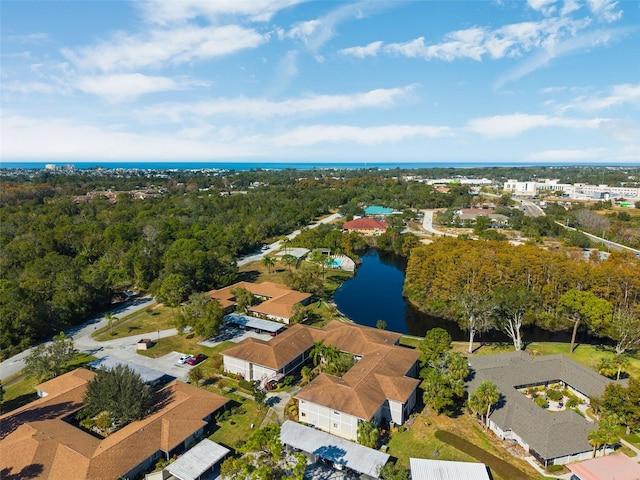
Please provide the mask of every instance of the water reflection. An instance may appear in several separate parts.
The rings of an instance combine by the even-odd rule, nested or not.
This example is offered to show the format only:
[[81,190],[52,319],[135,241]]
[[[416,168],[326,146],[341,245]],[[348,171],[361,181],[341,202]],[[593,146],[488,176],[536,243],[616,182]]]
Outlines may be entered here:
[[[344,283],[335,293],[334,300],[339,310],[349,318],[359,324],[375,327],[378,320],[385,320],[388,330],[422,337],[430,328],[441,327],[448,331],[454,340],[463,341],[468,339],[468,333],[460,329],[455,322],[431,316],[419,311],[406,302],[402,292],[405,276],[404,271],[406,266],[403,258],[387,252],[380,252],[371,249],[362,257],[362,262],[355,276]],[[551,332],[535,327],[524,327],[523,332],[524,341],[569,342],[570,332]],[[493,331],[476,338],[476,341],[500,341],[509,342],[508,336]],[[591,338],[581,338],[582,341],[595,340]]]

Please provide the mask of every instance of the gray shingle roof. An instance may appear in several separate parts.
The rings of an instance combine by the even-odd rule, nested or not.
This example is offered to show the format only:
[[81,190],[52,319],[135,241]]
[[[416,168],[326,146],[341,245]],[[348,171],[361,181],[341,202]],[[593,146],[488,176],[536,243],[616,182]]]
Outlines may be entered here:
[[491,413],[491,420],[503,430],[510,430],[519,436],[534,450],[544,458],[550,459],[586,451],[592,448],[587,439],[588,432],[596,428],[595,424],[589,422],[573,411],[550,412],[537,406],[533,401],[517,391],[515,387],[561,380],[587,396],[600,396],[611,380],[563,355],[533,357],[524,352],[510,352],[503,354],[482,356],[469,358],[473,378],[467,383],[468,392],[474,391],[481,381],[489,381],[497,385],[505,400]]

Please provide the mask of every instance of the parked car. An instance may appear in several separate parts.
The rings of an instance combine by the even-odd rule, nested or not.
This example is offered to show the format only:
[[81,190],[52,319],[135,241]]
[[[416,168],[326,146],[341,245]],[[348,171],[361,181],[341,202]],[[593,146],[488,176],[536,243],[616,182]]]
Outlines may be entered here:
[[178,363],[180,364],[184,364],[188,362],[192,357],[192,355],[183,355],[179,357]]
[[194,356],[193,356],[185,362],[189,365],[196,365],[200,363],[206,359],[206,356],[203,354],[198,354]]

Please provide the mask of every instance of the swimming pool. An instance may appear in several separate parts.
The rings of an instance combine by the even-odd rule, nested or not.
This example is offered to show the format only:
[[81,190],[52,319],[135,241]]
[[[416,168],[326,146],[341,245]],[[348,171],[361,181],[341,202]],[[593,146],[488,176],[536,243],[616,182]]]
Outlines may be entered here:
[[343,260],[341,259],[332,259],[328,262],[328,266],[330,267],[337,268],[341,267]]

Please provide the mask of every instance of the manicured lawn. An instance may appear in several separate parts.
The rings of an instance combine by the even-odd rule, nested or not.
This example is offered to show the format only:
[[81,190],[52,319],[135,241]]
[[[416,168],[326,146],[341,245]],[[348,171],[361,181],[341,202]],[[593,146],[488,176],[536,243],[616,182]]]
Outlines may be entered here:
[[172,328],[176,313],[175,309],[161,305],[155,304],[145,309],[137,312],[118,320],[114,320],[112,327],[112,331],[108,326],[94,332],[93,337],[98,341],[103,341],[146,333],[151,333]]
[[235,450],[243,443],[247,440],[253,429],[259,428],[269,409],[265,407],[259,408],[256,402],[252,400],[236,396],[237,400],[232,401],[227,407],[231,414],[223,420],[217,423],[218,428],[214,432],[209,438],[213,441],[221,444]]

